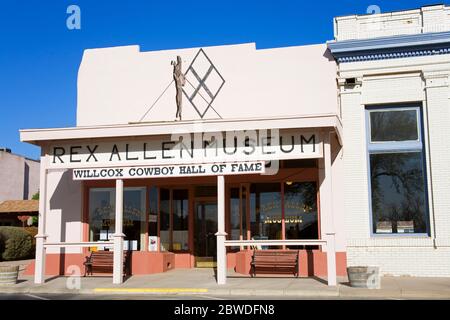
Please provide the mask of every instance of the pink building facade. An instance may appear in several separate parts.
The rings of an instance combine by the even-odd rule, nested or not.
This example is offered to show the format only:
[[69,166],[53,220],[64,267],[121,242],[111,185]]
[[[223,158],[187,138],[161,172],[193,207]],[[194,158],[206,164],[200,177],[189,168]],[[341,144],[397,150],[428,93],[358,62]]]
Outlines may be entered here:
[[[447,132],[448,100],[442,100],[427,114],[434,95],[448,94],[448,74],[438,68],[448,64],[446,26],[436,31],[426,30],[429,14],[442,14],[442,21],[448,21],[446,7],[436,6],[401,13],[406,24],[396,26],[392,14],[363,17],[350,16],[335,18],[335,39],[326,44],[261,50],[250,44],[143,52],[136,46],[85,50],[78,74],[77,127],[21,130],[22,141],[41,146],[40,220],[35,264],[27,271],[35,274],[35,282],[41,283],[46,275],[65,274],[75,266],[83,273],[83,261],[90,251],[109,250],[114,252],[113,283],[122,283],[122,250],[131,251],[131,274],[159,273],[175,268],[217,267],[217,284],[226,284],[227,269],[249,275],[253,249],[299,250],[300,276],[326,276],[329,285],[335,285],[337,276],[346,276],[346,265],[379,265],[384,274],[424,275],[412,268],[408,260],[416,257],[438,259],[450,253],[446,237],[450,229],[445,217],[449,204],[440,196],[449,183],[438,179],[446,170],[440,163],[449,157],[448,151],[439,149],[439,138]],[[425,275],[447,275],[442,264],[430,266]],[[436,54],[414,54],[410,52],[431,50],[432,45]],[[366,19],[363,25],[382,28],[363,30],[360,19]],[[430,79],[424,94],[423,73]],[[440,107],[442,119],[433,118]],[[409,252],[408,256],[395,256],[397,252]],[[437,152],[442,159],[430,160]],[[423,27],[414,29],[418,20]],[[181,67],[181,76],[174,71]]]

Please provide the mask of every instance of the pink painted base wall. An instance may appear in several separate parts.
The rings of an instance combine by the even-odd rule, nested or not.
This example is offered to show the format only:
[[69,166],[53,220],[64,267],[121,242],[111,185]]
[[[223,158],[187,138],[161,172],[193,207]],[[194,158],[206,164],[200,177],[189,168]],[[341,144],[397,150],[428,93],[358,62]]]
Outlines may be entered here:
[[[160,273],[177,268],[194,268],[195,257],[189,253],[155,252],[149,252],[133,251],[131,259],[131,274],[138,275]],[[84,273],[84,263],[86,254],[47,254],[46,259],[46,275],[71,275],[73,271],[73,266],[77,266],[82,276]],[[300,250],[300,276],[326,276],[327,272],[327,268],[326,253],[319,251],[310,251]],[[253,252],[249,249],[233,253],[227,253],[227,268],[233,269],[238,273],[247,275],[250,274],[250,264]],[[337,276],[346,276],[346,252],[336,252]],[[33,275],[35,266],[34,260],[24,271],[24,275]]]
[[[304,277],[311,276],[327,276],[327,261],[326,252],[323,252],[315,250],[310,251],[300,250],[299,260],[300,276]],[[235,272],[246,275],[250,274],[251,263],[253,252],[250,250],[244,250],[236,253],[236,265]],[[337,276],[346,276],[346,252],[336,252],[336,260]]]
[[[134,275],[160,273],[176,268],[175,254],[170,252],[142,252],[137,251],[132,252],[131,263],[131,273]],[[87,255],[88,254],[66,254],[62,255],[58,254],[47,254],[46,259],[45,274],[50,276],[59,275],[71,275],[73,271],[73,266],[78,266],[81,276],[86,271],[83,264]],[[24,275],[34,275],[35,265],[35,261],[31,262],[24,271]]]
[[[83,275],[85,270],[84,269],[85,254],[66,254],[62,255],[58,254],[47,254],[45,264],[45,274],[50,276],[59,275],[71,275],[74,269],[68,267],[77,266],[81,275]],[[35,267],[35,261],[33,260],[27,267],[24,271],[24,275],[34,275]]]

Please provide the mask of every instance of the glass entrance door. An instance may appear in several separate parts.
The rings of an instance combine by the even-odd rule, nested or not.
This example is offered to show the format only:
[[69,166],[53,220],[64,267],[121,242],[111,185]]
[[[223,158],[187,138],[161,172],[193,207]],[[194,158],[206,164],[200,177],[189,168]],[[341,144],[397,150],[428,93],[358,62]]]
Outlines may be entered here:
[[217,219],[217,202],[209,201],[197,201],[195,207],[194,239],[194,254],[196,258],[196,266],[199,267],[203,266],[206,267],[213,267],[215,263],[217,249],[216,238],[215,234],[218,230]]

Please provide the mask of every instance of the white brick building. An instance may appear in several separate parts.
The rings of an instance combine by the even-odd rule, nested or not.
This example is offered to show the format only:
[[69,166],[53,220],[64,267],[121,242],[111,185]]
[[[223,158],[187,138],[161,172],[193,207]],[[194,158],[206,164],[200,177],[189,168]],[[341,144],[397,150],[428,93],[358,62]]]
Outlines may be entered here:
[[[338,62],[339,99],[344,131],[343,146],[345,175],[344,184],[347,265],[380,265],[383,274],[422,276],[450,276],[450,149],[448,143],[450,132],[449,76],[450,72],[450,8],[443,5],[437,5],[414,10],[374,15],[335,17],[335,39],[327,44]],[[426,226],[417,232],[417,226],[411,235],[400,229],[389,233],[382,221],[374,221],[373,202],[371,186],[379,181],[371,181],[371,168],[369,153],[374,157],[388,151],[391,157],[400,150],[403,155],[412,150],[418,151],[421,147],[423,157],[423,172],[425,179],[423,194],[426,198],[423,207]],[[371,136],[368,113],[373,108],[394,111],[406,106],[416,108],[419,118],[419,132],[422,136],[417,146],[405,146],[409,139],[400,139],[383,151],[383,139],[369,143]],[[390,209],[384,207],[380,215],[389,215]],[[422,193],[416,192],[413,198],[417,199]],[[395,224],[395,218],[388,222]],[[390,197],[385,194],[383,199]]]

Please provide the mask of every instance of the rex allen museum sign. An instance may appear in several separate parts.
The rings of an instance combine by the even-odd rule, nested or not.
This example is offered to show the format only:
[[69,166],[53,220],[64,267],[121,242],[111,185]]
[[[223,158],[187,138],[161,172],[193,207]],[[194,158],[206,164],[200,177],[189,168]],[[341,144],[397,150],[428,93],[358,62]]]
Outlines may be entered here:
[[[101,179],[116,178],[123,174],[125,178],[163,176],[235,174],[250,173],[261,173],[264,169],[257,169],[259,164],[272,160],[318,158],[322,157],[322,145],[319,132],[305,132],[301,130],[285,130],[281,131],[273,129],[271,130],[255,130],[224,132],[213,132],[178,134],[116,139],[103,139],[65,143],[51,145],[48,150],[49,158],[48,169],[55,168],[86,169],[84,170],[74,170],[74,179],[85,179],[89,177]],[[101,170],[108,168],[129,168],[120,170],[117,177],[110,171]],[[246,167],[232,166],[226,164],[250,162],[254,164]],[[187,167],[187,165],[204,165],[199,167]],[[223,164],[217,168],[211,164]]]

